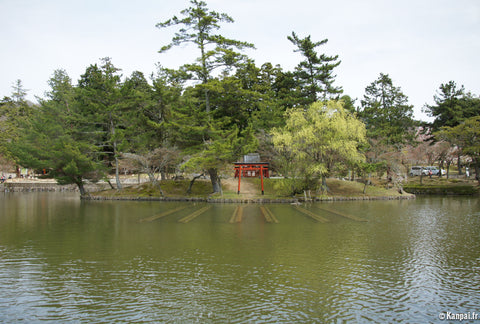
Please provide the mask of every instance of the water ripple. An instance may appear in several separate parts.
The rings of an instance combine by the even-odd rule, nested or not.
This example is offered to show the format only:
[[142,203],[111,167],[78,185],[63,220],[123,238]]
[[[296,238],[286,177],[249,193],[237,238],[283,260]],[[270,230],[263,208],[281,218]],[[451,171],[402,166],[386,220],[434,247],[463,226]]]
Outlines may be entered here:
[[[439,311],[474,311],[479,304],[480,240],[472,229],[480,229],[477,205],[455,200],[426,202],[384,202],[342,206],[344,214],[352,206],[370,222],[359,223],[346,219],[332,219],[331,223],[319,224],[287,213],[285,206],[271,206],[281,223],[273,225],[258,221],[255,207],[247,206],[245,214],[249,221],[234,226],[225,221],[233,211],[222,214],[222,206],[214,206],[214,214],[180,226],[176,222],[160,221],[144,226],[129,214],[117,210],[115,216],[94,211],[103,204],[87,204],[88,214],[78,218],[78,229],[67,222],[55,223],[52,219],[44,232],[14,231],[0,237],[0,322],[88,322],[243,323],[247,322],[272,323],[310,322],[329,323],[362,323],[435,322]],[[153,203],[143,214],[153,214]],[[373,214],[372,205],[381,211]],[[465,213],[455,213],[462,207]]]

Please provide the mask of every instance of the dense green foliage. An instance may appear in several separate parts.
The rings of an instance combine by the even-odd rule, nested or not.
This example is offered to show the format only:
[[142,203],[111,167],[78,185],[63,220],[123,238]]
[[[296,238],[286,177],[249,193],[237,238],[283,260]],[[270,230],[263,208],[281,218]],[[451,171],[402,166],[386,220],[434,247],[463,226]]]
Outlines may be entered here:
[[24,90],[21,80],[17,80],[14,85],[11,97],[5,97],[0,102],[0,155],[7,158],[12,158],[11,153],[7,147],[7,144],[11,141],[18,138],[21,134],[20,129],[20,125],[28,119],[32,113],[32,108],[26,100],[26,90]]
[[296,79],[299,86],[298,97],[303,99],[302,104],[311,104],[319,100],[325,101],[331,98],[336,98],[342,91],[341,87],[336,87],[333,85],[335,77],[332,70],[339,65],[340,61],[337,62],[338,56],[328,56],[324,54],[319,55],[315,50],[316,47],[326,44],[328,41],[327,39],[317,42],[313,42],[310,35],[301,39],[293,32],[288,38],[297,48],[294,52],[300,52],[304,58],[298,65],[294,73]]
[[[121,188],[119,176],[122,171],[146,172],[155,184],[156,174],[183,173],[196,178],[201,174],[210,175],[213,192],[220,192],[223,169],[232,172],[230,163],[238,160],[246,153],[259,152],[265,161],[269,161],[274,172],[287,176],[291,192],[322,187],[320,181],[331,175],[345,175],[349,172],[365,175],[392,169],[393,159],[404,159],[394,154],[411,145],[416,132],[412,106],[408,104],[408,97],[383,73],[367,87],[360,107],[355,107],[355,100],[346,94],[341,97],[343,87],[335,85],[335,69],[340,63],[338,57],[316,52],[327,40],[313,41],[310,35],[302,39],[293,32],[288,38],[300,54],[298,66],[292,71],[284,71],[281,66],[266,62],[260,66],[239,51],[254,47],[249,43],[226,38],[219,31],[222,23],[233,23],[231,16],[210,10],[204,1],[191,0],[191,6],[180,13],[183,18],[173,17],[158,24],[158,28],[179,27],[170,43],[162,47],[160,52],[165,53],[177,45],[193,45],[198,52],[197,59],[174,70],[159,66],[149,79],[137,71],[124,77],[109,57],[87,67],[75,85],[64,70],[55,70],[48,83],[51,89],[37,105],[27,103],[21,81],[15,83],[11,96],[0,101],[0,155],[16,162],[19,166],[32,168],[63,183],[76,183],[83,192],[84,180],[96,181],[111,173],[116,174],[116,187]],[[441,93],[435,97],[436,106],[427,107],[427,111],[436,118],[431,126],[436,130],[443,126],[456,127],[450,130],[444,129],[437,136],[458,147],[474,161],[478,161],[477,129],[480,99],[458,88],[452,82],[441,86]]]
[[470,157],[472,166],[474,167],[477,181],[480,183],[480,116],[476,116],[467,119],[463,122],[454,127],[443,126],[440,131],[433,134],[439,139],[443,140],[459,148],[463,155]]
[[459,89],[454,81],[450,81],[447,83],[441,84],[434,98],[435,105],[426,105],[423,110],[428,113],[429,116],[435,118],[431,125],[432,131],[437,131],[442,127],[446,126],[450,127],[454,127],[469,118],[480,115],[480,98],[474,96],[470,93],[466,93],[463,84]]
[[174,46],[178,46],[184,44],[193,43],[199,51],[200,55],[195,63],[190,63],[183,65],[181,69],[186,72],[185,75],[190,79],[202,81],[206,111],[210,112],[209,91],[208,83],[212,78],[212,74],[214,70],[220,67],[230,70],[238,66],[246,57],[234,50],[236,49],[253,48],[253,44],[248,43],[226,38],[219,34],[213,33],[220,28],[219,23],[223,22],[232,23],[233,19],[225,13],[219,13],[209,10],[206,3],[202,1],[190,0],[193,6],[181,11],[184,18],[180,19],[175,16],[168,20],[157,24],[157,28],[164,28],[178,25],[180,28],[173,38],[170,44],[163,46],[159,52],[162,53],[169,50]]
[[364,124],[353,115],[345,110],[340,102],[330,101],[325,104],[318,102],[313,104],[306,109],[293,109],[287,112],[286,127],[272,131],[274,145],[278,151],[278,156],[281,160],[282,172],[285,176],[295,181],[293,192],[314,187],[320,178],[325,187],[325,177],[329,175],[340,165],[352,166],[363,162],[365,158],[359,149],[366,141],[366,133]]
[[[435,105],[425,105],[424,110],[429,116],[434,117],[433,122],[425,128],[427,132],[433,133],[433,142],[443,142],[450,145],[450,147],[455,148],[457,164],[460,175],[462,172],[462,155],[470,156],[473,160],[473,166],[478,172],[478,160],[474,157],[475,155],[471,150],[463,148],[465,141],[462,132],[466,131],[469,132],[470,127],[461,124],[469,125],[475,116],[480,116],[480,98],[473,95],[465,90],[464,86],[457,87],[457,84],[452,80],[447,83],[441,84],[438,91],[434,96]],[[445,156],[444,160],[449,164],[453,157]],[[473,140],[478,141],[478,137]]]
[[379,78],[366,87],[364,97],[361,103],[362,108],[360,112],[360,116],[367,126],[367,131],[369,138],[374,139],[383,144],[390,146],[403,145],[413,140],[414,133],[412,130],[415,125],[413,118],[413,106],[408,104],[408,97],[403,93],[399,87],[394,86],[392,80],[388,75],[381,73]]
[[[74,127],[75,118],[70,110],[66,109],[61,100],[54,99],[49,101],[42,101],[41,105],[30,114],[28,120],[22,120],[19,125],[20,129],[19,135],[8,145],[11,152],[16,158],[20,165],[34,169],[41,173],[47,173],[51,177],[55,177],[60,184],[75,184],[79,187],[81,194],[85,194],[83,183],[87,179],[96,181],[104,177],[104,168],[97,154],[100,149],[90,141],[84,139],[79,128]],[[52,97],[63,97],[58,93],[52,93]]]

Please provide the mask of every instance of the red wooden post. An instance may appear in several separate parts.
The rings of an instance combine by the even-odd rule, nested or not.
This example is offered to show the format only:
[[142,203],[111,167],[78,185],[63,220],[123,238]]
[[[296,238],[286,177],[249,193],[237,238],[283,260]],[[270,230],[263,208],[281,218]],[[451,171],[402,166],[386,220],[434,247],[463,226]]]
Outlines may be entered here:
[[264,195],[264,178],[269,176],[268,170],[269,168],[267,162],[253,163],[249,163],[239,162],[235,164],[234,170],[236,171],[234,176],[238,176],[238,187],[237,194],[240,194],[241,188],[241,180],[242,176],[245,177],[257,177],[259,171],[260,173],[261,183],[262,195]]
[[260,165],[260,171],[261,179],[261,183],[262,195],[264,195],[264,189],[263,174],[263,167],[264,166]]
[[240,187],[241,181],[242,167],[243,166],[239,165],[238,181],[238,189],[237,194],[240,194]]

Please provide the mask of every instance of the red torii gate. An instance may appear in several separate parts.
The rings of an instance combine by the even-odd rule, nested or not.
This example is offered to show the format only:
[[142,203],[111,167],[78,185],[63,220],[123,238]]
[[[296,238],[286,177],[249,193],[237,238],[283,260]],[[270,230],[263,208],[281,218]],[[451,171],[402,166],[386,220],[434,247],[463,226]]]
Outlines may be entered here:
[[269,178],[269,162],[235,162],[234,165],[235,174],[234,177],[237,178],[238,176],[238,190],[237,194],[241,193],[240,192],[241,180],[242,177],[256,177],[260,176],[261,180],[261,187],[262,195],[264,195],[264,185],[263,178]]

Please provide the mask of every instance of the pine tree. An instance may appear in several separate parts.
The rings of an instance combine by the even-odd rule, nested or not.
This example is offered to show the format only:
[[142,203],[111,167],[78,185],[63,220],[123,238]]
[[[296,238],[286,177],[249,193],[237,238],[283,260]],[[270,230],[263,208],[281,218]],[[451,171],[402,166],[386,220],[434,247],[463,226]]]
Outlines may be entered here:
[[438,91],[434,96],[435,105],[425,105],[423,109],[429,116],[435,118],[431,125],[432,131],[438,131],[442,126],[455,127],[468,118],[480,115],[480,109],[479,98],[475,98],[472,94],[466,92],[463,85],[459,87],[457,85],[454,81],[450,81],[447,83],[441,84]]
[[396,147],[411,142],[414,137],[413,127],[416,125],[413,119],[413,106],[408,104],[408,97],[402,92],[401,88],[394,86],[390,77],[386,74],[381,73],[379,78],[366,87],[364,97],[361,101],[362,110],[358,113],[366,125],[368,137],[389,146]]
[[[245,57],[234,50],[236,49],[241,50],[247,48],[254,48],[253,44],[248,43],[226,38],[213,32],[219,29],[222,22],[233,23],[234,21],[231,17],[224,13],[219,13],[209,10],[206,3],[202,1],[190,0],[192,6],[180,12],[185,17],[181,20],[175,16],[167,20],[156,25],[159,29],[174,26],[180,26],[179,30],[172,39],[171,43],[162,47],[159,52],[163,53],[175,46],[192,43],[196,46],[200,53],[196,63],[183,65],[183,69],[191,75],[191,79],[198,80],[205,86],[212,77],[212,72],[217,68],[222,67],[228,70],[236,66],[237,63],[245,59]],[[210,105],[208,87],[203,89],[206,111],[210,113]]]
[[58,70],[54,74],[49,83],[52,88],[51,92],[46,93],[49,100],[42,100],[39,107],[35,109],[28,120],[24,120],[20,123],[21,127],[20,136],[11,142],[9,148],[19,165],[41,171],[46,171],[46,177],[55,178],[59,184],[76,184],[82,196],[86,194],[84,183],[86,179],[96,181],[104,177],[104,166],[98,158],[98,148],[83,136],[76,127],[76,115],[72,113],[70,107],[76,105],[73,101],[73,89],[65,72]]
[[304,59],[297,66],[295,72],[295,76],[298,81],[302,100],[301,104],[307,105],[320,100],[325,101],[328,99],[336,99],[343,91],[341,87],[334,87],[335,76],[332,71],[342,62],[338,61],[338,55],[328,57],[325,53],[320,55],[314,50],[318,47],[327,43],[329,39],[324,39],[318,42],[313,42],[310,35],[302,39],[292,32],[292,35],[287,37],[297,48],[294,52],[300,52]]
[[96,64],[89,66],[81,77],[77,89],[76,101],[78,105],[76,111],[84,119],[77,127],[83,128],[85,135],[91,139],[96,141],[96,145],[102,148],[104,154],[108,161],[113,161],[115,171],[117,188],[121,190],[122,186],[119,177],[119,159],[120,153],[118,149],[118,144],[122,141],[120,129],[123,126],[126,115],[121,104],[122,100],[120,91],[121,87],[121,77],[118,73],[120,70],[113,65],[110,58],[103,58],[101,67]]

